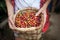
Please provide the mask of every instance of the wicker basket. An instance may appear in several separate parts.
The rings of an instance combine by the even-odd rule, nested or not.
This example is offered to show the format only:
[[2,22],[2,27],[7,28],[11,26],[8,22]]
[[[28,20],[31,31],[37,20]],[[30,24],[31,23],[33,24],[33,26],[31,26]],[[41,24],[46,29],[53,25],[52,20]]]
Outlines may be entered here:
[[[44,25],[46,21],[46,14],[43,14],[42,17],[42,21],[39,27],[35,27],[27,28],[17,28],[16,26],[16,30],[19,30],[19,34],[18,32],[19,37],[25,38],[27,40],[39,40],[41,37],[42,32],[41,31],[44,26]],[[15,23],[15,18],[17,14],[20,10],[19,11],[18,10],[14,16],[14,21]],[[35,9],[37,10],[39,9],[33,8],[31,9]],[[28,8],[24,8],[23,10],[27,9]],[[22,10],[22,9],[21,8],[21,10]]]

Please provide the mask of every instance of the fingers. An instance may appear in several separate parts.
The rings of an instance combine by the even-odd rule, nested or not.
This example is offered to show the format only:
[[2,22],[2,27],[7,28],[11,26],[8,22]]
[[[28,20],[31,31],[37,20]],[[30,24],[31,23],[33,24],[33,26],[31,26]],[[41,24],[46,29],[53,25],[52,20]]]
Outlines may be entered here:
[[36,14],[35,16],[38,16],[43,10],[43,8],[41,8]]
[[11,30],[12,28],[13,32],[20,33],[19,30],[15,29],[11,22],[9,20],[9,26]]
[[35,17],[36,16],[37,16],[41,13],[46,13],[46,8],[45,10],[41,9],[36,13]]
[[41,12],[42,11],[38,11],[35,16],[38,16]]
[[10,28],[13,29],[15,29],[15,26],[13,20],[9,18],[8,20]]
[[9,27],[14,31],[19,32],[21,30],[17,29],[17,26],[16,28],[12,19],[10,19],[8,20],[9,24]]
[[14,29],[11,23],[9,21],[9,25],[10,29]]
[[9,25],[10,29],[13,29],[14,30],[13,24],[9,21]]

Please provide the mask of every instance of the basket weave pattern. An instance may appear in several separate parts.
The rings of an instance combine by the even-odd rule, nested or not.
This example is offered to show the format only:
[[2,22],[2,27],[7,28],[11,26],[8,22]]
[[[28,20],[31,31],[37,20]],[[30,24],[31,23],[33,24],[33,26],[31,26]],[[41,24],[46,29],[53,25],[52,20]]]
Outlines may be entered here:
[[27,29],[26,31],[24,30],[25,31],[20,30],[20,33],[19,31],[18,36],[25,39],[26,40],[39,40],[41,38],[42,34],[42,32],[41,31],[44,25],[44,21],[45,17],[46,16],[42,15],[42,19],[41,26],[40,26],[34,30],[32,30],[32,29],[28,31]]
[[25,39],[26,40],[39,40],[41,37],[42,33],[40,28],[38,29],[37,29],[33,31],[32,31],[20,32],[19,31],[18,36]]

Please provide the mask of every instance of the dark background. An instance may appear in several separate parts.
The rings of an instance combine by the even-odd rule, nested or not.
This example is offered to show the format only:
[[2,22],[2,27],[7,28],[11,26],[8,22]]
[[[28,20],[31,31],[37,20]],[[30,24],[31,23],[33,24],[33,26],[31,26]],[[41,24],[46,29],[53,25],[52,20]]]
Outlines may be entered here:
[[5,20],[6,17],[7,19],[7,10],[6,5],[4,0],[0,0],[0,23]]

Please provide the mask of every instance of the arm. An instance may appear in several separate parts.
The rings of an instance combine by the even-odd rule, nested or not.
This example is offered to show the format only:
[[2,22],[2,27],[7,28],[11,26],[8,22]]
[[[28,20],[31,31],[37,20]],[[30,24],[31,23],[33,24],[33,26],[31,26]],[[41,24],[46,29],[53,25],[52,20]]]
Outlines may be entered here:
[[46,9],[47,8],[51,0],[47,0],[45,4],[42,6]]
[[5,0],[7,8],[8,13],[8,17],[9,21],[8,19],[9,27],[12,29],[14,29],[15,26],[13,20],[14,10],[10,0]]
[[37,17],[42,11],[46,10],[46,9],[48,6],[51,0],[47,0],[46,2],[41,9],[40,8],[36,15]]
[[15,15],[14,14],[13,6],[12,5],[10,1],[11,0],[5,0],[7,8],[8,13],[8,17]]

